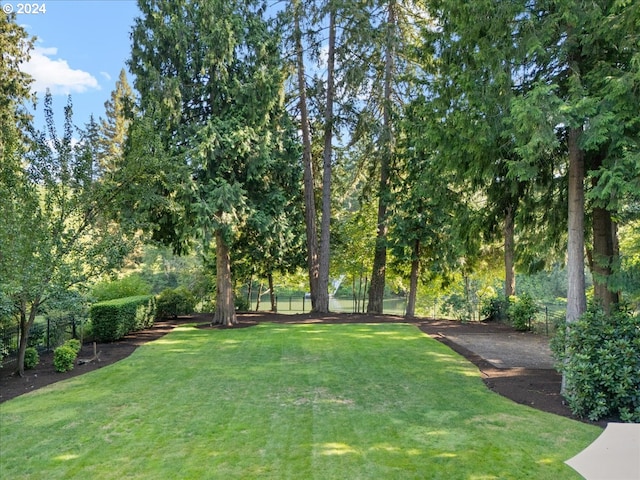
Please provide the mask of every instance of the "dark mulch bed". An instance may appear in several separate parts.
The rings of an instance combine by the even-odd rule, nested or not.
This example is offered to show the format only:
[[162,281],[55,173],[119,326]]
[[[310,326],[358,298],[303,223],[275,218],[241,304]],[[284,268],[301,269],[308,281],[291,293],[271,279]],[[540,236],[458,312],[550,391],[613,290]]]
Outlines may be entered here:
[[[481,371],[485,384],[492,390],[516,402],[544,411],[573,418],[559,393],[561,377],[555,370],[520,368],[499,369],[472,352],[448,339],[446,334],[455,335],[478,332],[480,327],[482,333],[494,333],[498,336],[514,332],[510,327],[499,324],[466,323],[443,320],[416,319],[412,322],[425,333],[447,345],[476,365]],[[53,366],[53,352],[41,355],[39,365],[34,369],[26,371],[23,378],[12,375],[16,363],[6,363],[0,370],[0,403],[58,381],[86,373],[111,364],[130,355],[138,346],[157,339],[169,332],[178,324],[199,322],[202,328],[224,328],[219,326],[210,327],[211,315],[200,314],[171,321],[157,322],[153,328],[132,334],[117,342],[96,344],[96,348],[100,355],[99,360],[76,366],[71,372],[56,373]],[[406,323],[408,319],[393,316],[362,314],[330,314],[321,316],[309,314],[287,315],[260,312],[239,314],[239,325],[231,328],[251,327],[261,322],[296,323],[380,323],[385,322]],[[89,358],[93,356],[93,344],[84,344],[78,358]]]

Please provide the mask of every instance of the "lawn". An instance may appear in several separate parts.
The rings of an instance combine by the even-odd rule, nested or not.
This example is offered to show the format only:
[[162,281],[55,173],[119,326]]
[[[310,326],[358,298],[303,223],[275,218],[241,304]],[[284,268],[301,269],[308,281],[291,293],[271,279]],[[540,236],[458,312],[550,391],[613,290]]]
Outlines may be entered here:
[[0,405],[0,477],[27,479],[252,479],[566,479],[582,478],[562,462],[587,447],[602,431],[598,428],[521,406],[487,390],[475,366],[408,324],[283,325],[261,324],[255,327],[231,330],[203,330],[186,325],[158,340],[140,347],[132,356],[111,366],[51,386]]

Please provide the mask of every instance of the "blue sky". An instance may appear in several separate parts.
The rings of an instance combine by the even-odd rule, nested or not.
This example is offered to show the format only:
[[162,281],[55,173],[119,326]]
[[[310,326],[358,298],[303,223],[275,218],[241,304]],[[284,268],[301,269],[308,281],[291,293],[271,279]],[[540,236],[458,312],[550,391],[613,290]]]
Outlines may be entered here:
[[[31,3],[45,4],[46,13],[31,14],[23,13],[17,15],[17,22],[23,26],[29,34],[37,38],[30,62],[22,68],[35,78],[33,89],[39,91],[39,98],[43,97],[46,87],[52,91],[58,129],[62,128],[62,113],[69,94],[73,99],[74,124],[84,126],[89,120],[91,113],[97,119],[104,116],[104,104],[109,98],[119,74],[130,54],[130,31],[138,11],[135,0],[45,0]],[[23,0],[0,0],[4,10],[11,8],[18,13],[19,3],[28,3]],[[37,124],[41,122],[41,106],[35,120]]]

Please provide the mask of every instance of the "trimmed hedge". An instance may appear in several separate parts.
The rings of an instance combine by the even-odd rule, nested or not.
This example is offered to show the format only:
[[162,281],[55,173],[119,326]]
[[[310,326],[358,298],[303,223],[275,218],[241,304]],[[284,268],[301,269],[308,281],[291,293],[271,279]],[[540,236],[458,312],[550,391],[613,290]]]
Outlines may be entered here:
[[92,326],[92,332],[97,342],[104,342],[116,341],[131,332],[152,326],[155,317],[156,309],[155,297],[151,295],[142,295],[96,303],[91,306],[90,315]]

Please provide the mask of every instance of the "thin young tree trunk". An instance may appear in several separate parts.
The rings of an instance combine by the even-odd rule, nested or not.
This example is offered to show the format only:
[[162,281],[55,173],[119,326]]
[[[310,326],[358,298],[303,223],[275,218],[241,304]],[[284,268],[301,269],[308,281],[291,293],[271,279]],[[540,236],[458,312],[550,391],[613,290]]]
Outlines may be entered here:
[[504,253],[505,271],[505,299],[515,295],[516,288],[515,265],[514,257],[515,259],[515,225],[513,207],[508,207],[505,213],[504,230],[505,249]]
[[257,296],[255,311],[259,311],[261,301],[261,297],[263,293],[263,284],[261,281],[260,283]]
[[27,313],[27,303],[22,302],[20,310],[20,338],[18,352],[17,367],[16,374],[23,378],[25,368],[24,363],[28,339],[28,333],[33,325],[34,324],[37,311],[40,304],[40,297],[31,305],[28,316]]
[[248,282],[247,295],[247,304],[249,307],[250,310],[251,301],[252,289],[252,275],[250,275],[249,278]]
[[300,0],[295,0],[294,5],[294,35],[297,61],[298,79],[299,103],[301,122],[301,129],[303,149],[303,166],[304,170],[303,177],[307,250],[307,262],[309,274],[309,281],[312,309],[315,309],[318,287],[319,272],[318,239],[317,235],[313,169],[311,147],[311,139],[307,101],[303,46],[302,41],[302,33],[300,27],[300,19],[301,11]]
[[336,34],[335,29],[335,13],[332,9],[330,13],[327,76],[327,92],[325,120],[323,164],[322,203],[321,233],[320,242],[318,293],[315,310],[321,313],[329,312],[329,295],[328,291],[330,256],[330,235],[332,159],[333,151],[332,146],[333,126],[334,79]]
[[268,285],[270,293],[270,297],[271,309],[272,312],[277,312],[276,296],[275,293],[273,279],[273,274],[269,272],[268,277]]
[[411,318],[415,317],[415,310],[417,294],[419,267],[419,259],[420,243],[418,239],[416,239],[414,244],[413,259],[412,257],[410,280],[410,284],[408,300],[407,304],[406,317]]
[[394,57],[396,48],[395,33],[396,22],[395,1],[391,0],[388,6],[387,31],[387,40],[385,57],[383,116],[383,129],[380,164],[380,174],[377,221],[378,225],[371,282],[369,293],[369,301],[366,312],[383,314],[383,302],[385,286],[387,251],[387,212],[390,194],[389,189],[389,175],[391,160],[394,150],[394,137],[392,125],[392,84],[394,69]]
[[213,323],[227,326],[231,326],[237,324],[237,318],[235,309],[233,288],[231,278],[230,257],[229,248],[221,231],[216,231],[215,237],[216,241],[216,307],[214,315]]

